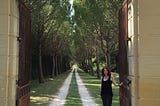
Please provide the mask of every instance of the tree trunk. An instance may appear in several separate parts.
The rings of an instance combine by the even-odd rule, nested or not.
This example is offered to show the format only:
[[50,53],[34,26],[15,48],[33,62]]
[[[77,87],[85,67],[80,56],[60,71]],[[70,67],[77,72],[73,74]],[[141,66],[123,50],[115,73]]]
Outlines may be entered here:
[[83,67],[84,67],[83,70],[87,73],[88,73],[87,62],[87,60],[84,60],[83,64],[84,62]]
[[43,83],[44,82],[43,78],[43,74],[42,63],[42,57],[41,44],[39,46],[39,83]]
[[91,56],[89,56],[88,65],[89,67],[89,71],[92,76],[94,76],[93,65]]
[[55,55],[55,76],[59,75],[58,74],[57,69],[57,55]]
[[57,56],[57,66],[58,74],[60,74],[60,56]]
[[59,59],[59,71],[61,75],[62,72],[62,56],[60,54]]
[[52,79],[55,75],[55,54],[53,54],[52,61]]
[[106,56],[107,64],[108,67],[111,71],[111,65],[110,56],[110,52],[107,52]]
[[83,60],[81,65],[81,69],[85,71],[86,71],[85,68],[85,60]]
[[61,73],[63,73],[65,69],[64,70],[63,63],[63,58],[64,57],[60,56],[60,67]]
[[99,63],[99,53],[97,49],[96,52],[96,64],[97,70],[96,68],[97,78],[100,78],[100,74]]

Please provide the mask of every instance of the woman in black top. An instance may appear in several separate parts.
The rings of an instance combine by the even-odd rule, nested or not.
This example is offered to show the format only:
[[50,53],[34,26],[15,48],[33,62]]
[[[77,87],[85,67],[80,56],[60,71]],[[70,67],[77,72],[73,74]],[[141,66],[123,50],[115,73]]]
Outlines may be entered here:
[[114,78],[111,74],[110,70],[106,67],[105,66],[102,70],[102,74],[101,89],[101,96],[103,104],[103,106],[111,106],[112,102],[112,98],[113,94],[112,89],[112,83],[116,86],[120,86],[124,83],[117,84]]

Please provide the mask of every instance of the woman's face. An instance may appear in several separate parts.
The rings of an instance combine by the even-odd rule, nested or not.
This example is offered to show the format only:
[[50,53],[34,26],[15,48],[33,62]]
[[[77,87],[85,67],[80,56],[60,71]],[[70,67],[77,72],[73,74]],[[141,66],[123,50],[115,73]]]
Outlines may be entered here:
[[104,74],[107,75],[108,75],[108,70],[106,69],[104,69]]

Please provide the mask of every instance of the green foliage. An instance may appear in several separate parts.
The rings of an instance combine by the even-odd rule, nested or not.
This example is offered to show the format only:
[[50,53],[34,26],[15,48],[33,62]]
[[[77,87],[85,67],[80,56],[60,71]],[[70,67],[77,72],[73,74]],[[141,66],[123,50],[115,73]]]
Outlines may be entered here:
[[[39,55],[40,46],[42,51],[42,56],[47,55],[51,56],[56,55],[63,57],[69,57],[67,62],[70,62],[71,60],[75,61],[80,64],[81,64],[89,59],[95,58],[95,63],[99,56],[100,62],[104,62],[103,61],[108,52],[111,56],[111,65],[115,65],[114,59],[116,55],[118,48],[118,11],[121,5],[123,0],[101,0],[103,1],[95,0],[74,0],[73,7],[68,0],[28,0],[31,9],[32,17],[32,55]],[[92,66],[91,63],[87,65]]]
[[[117,50],[118,48],[118,11],[122,2],[122,0],[113,1],[107,0],[100,1],[94,0],[77,0],[79,1],[74,1],[74,7],[75,13],[73,17],[73,20],[75,24],[76,22],[75,28],[74,41],[76,46],[75,53],[76,60],[80,62],[89,56],[94,57],[96,50],[95,50],[96,48],[99,52],[99,55],[103,55],[103,57],[109,52],[113,53],[112,52]],[[80,52],[81,50],[81,54]]]
[[[64,63],[66,62],[70,62],[70,58],[67,57],[71,57],[70,44],[71,46],[71,36],[72,28],[71,30],[70,11],[70,5],[69,1],[61,0],[28,0],[28,5],[30,6],[32,15],[32,25],[31,29],[32,37],[32,53],[33,57],[37,57],[37,62],[35,63],[32,62],[34,66],[34,69],[31,74],[37,75],[37,79],[40,75],[36,73],[36,70],[40,70],[40,61],[39,59],[41,55],[41,57],[48,56],[51,58],[54,56],[57,56],[62,57],[62,62],[61,60],[57,60],[60,62],[56,64],[57,66],[55,67],[59,67],[63,68],[59,71],[62,71],[67,69],[63,69],[68,63]],[[52,73],[52,67],[51,70],[48,70],[44,69],[46,71],[43,73],[48,73],[48,74]],[[44,60],[42,59],[41,65],[43,69],[43,67]],[[53,64],[52,60],[49,64]]]

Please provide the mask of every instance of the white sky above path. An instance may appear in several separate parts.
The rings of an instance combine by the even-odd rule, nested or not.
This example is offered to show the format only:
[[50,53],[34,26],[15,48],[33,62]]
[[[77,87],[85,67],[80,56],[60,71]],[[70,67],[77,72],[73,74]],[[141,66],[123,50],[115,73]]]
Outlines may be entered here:
[[69,0],[69,1],[71,5],[70,11],[71,11],[70,15],[73,16],[74,14],[73,1],[74,0]]

